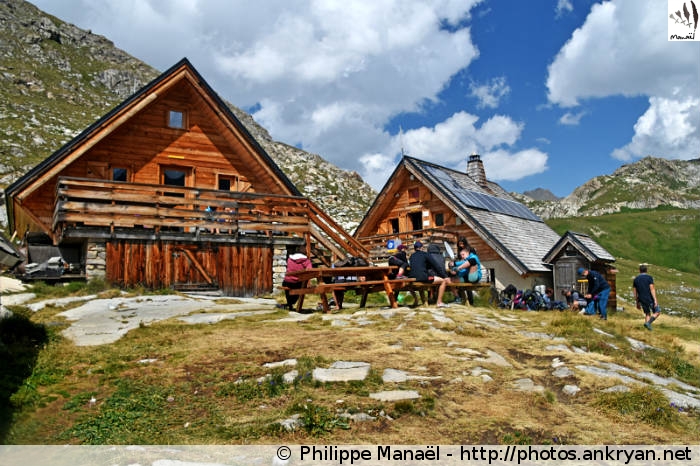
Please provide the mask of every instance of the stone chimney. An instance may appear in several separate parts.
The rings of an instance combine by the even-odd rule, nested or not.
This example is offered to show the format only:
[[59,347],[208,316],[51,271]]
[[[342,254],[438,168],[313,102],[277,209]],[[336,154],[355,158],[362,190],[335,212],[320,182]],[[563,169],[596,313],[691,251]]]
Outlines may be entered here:
[[481,160],[479,154],[474,153],[469,156],[467,166],[467,175],[474,181],[478,184],[483,187],[487,187],[485,171]]

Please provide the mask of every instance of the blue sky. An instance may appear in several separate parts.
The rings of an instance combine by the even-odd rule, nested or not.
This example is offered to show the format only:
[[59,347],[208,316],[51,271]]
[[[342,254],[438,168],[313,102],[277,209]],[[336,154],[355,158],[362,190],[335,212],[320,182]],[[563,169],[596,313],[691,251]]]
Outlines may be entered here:
[[594,176],[609,174],[622,165],[649,155],[677,159],[700,158],[700,42],[668,42],[669,14],[691,0],[554,0],[516,1],[474,0],[318,0],[265,0],[257,2],[236,0],[36,0],[32,3],[54,16],[112,40],[116,46],[162,71],[186,56],[222,97],[247,111],[278,140],[317,154],[343,168],[356,171],[376,189],[380,189],[398,162],[401,152],[462,171],[471,152],[482,155],[488,178],[500,183],[507,190],[521,192],[541,186],[562,197]]

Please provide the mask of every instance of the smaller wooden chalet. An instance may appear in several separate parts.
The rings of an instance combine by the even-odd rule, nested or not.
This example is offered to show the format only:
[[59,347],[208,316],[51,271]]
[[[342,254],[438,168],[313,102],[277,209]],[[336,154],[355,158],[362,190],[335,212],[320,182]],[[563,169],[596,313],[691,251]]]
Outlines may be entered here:
[[78,135],[6,189],[6,201],[10,230],[20,239],[43,238],[40,242],[53,248],[52,266],[60,265],[69,273],[87,278],[100,278],[127,287],[139,285],[149,288],[214,288],[234,296],[252,296],[271,292],[283,277],[287,247],[303,247],[316,262],[328,264],[348,254],[367,257],[368,252],[314,203],[302,195],[187,59],[183,59]]
[[[375,260],[387,255],[387,242],[399,240],[409,245],[418,239],[425,243],[435,242],[441,245],[446,240],[454,249],[459,238],[464,236],[477,251],[483,266],[490,271],[489,278],[499,290],[511,283],[520,289],[532,288],[537,285],[554,286],[552,266],[546,256],[560,240],[560,236],[524,205],[517,201],[496,183],[487,180],[480,155],[474,154],[469,157],[465,173],[411,157],[404,156],[375,200],[354,235],[368,249]],[[596,251],[603,250],[598,245]]]
[[544,261],[553,265],[553,287],[555,291],[555,296],[560,296],[562,290],[574,288],[584,293],[587,288],[587,279],[577,276],[576,272],[579,267],[594,270],[602,274],[611,286],[611,290],[608,307],[615,310],[617,306],[616,295],[616,276],[617,270],[611,265],[616,261],[613,256],[589,236],[585,234],[567,231],[544,257]]

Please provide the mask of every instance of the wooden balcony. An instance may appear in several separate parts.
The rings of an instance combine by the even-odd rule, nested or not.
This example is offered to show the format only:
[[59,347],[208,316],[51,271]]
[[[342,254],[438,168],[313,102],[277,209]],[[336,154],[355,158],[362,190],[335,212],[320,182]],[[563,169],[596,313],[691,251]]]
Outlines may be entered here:
[[407,247],[411,247],[414,242],[418,240],[426,244],[447,242],[453,246],[456,246],[459,234],[458,232],[446,227],[433,228],[402,232],[398,233],[375,235],[358,239],[363,246],[370,251],[370,258],[373,260],[381,260],[386,259],[389,255],[386,244],[390,240],[400,239]]
[[315,238],[317,243],[337,256],[353,255],[367,257],[369,252],[306,197],[226,191],[89,179],[63,177],[58,180],[52,226],[54,241],[58,243],[67,236],[76,237],[176,237],[181,240],[199,240],[231,242],[240,241],[244,237],[259,241],[264,237],[281,236]]

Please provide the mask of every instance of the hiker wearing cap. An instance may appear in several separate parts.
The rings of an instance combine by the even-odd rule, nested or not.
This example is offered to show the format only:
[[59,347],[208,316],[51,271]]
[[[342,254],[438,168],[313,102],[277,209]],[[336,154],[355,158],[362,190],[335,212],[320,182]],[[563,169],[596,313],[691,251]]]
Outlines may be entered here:
[[[580,267],[577,271],[578,275],[585,277],[588,281],[588,289],[584,297],[589,300],[589,306],[594,306],[597,301],[601,320],[607,320],[607,303],[611,289],[609,284],[605,278],[598,272]],[[590,311],[586,314],[593,314]]]
[[651,324],[657,319],[660,314],[653,277],[647,273],[648,269],[646,264],[641,264],[639,267],[640,274],[633,279],[633,290],[637,309],[643,310],[645,317],[644,327],[651,331],[652,329]]
[[[450,283],[450,279],[444,274],[440,271],[444,269],[444,264],[440,264],[434,257],[422,250],[423,244],[419,241],[414,242],[414,251],[409,260],[410,268],[410,276],[419,282],[439,284],[436,304],[438,308],[447,307],[442,300],[446,286]],[[436,271],[434,276],[430,274],[429,270]]]

